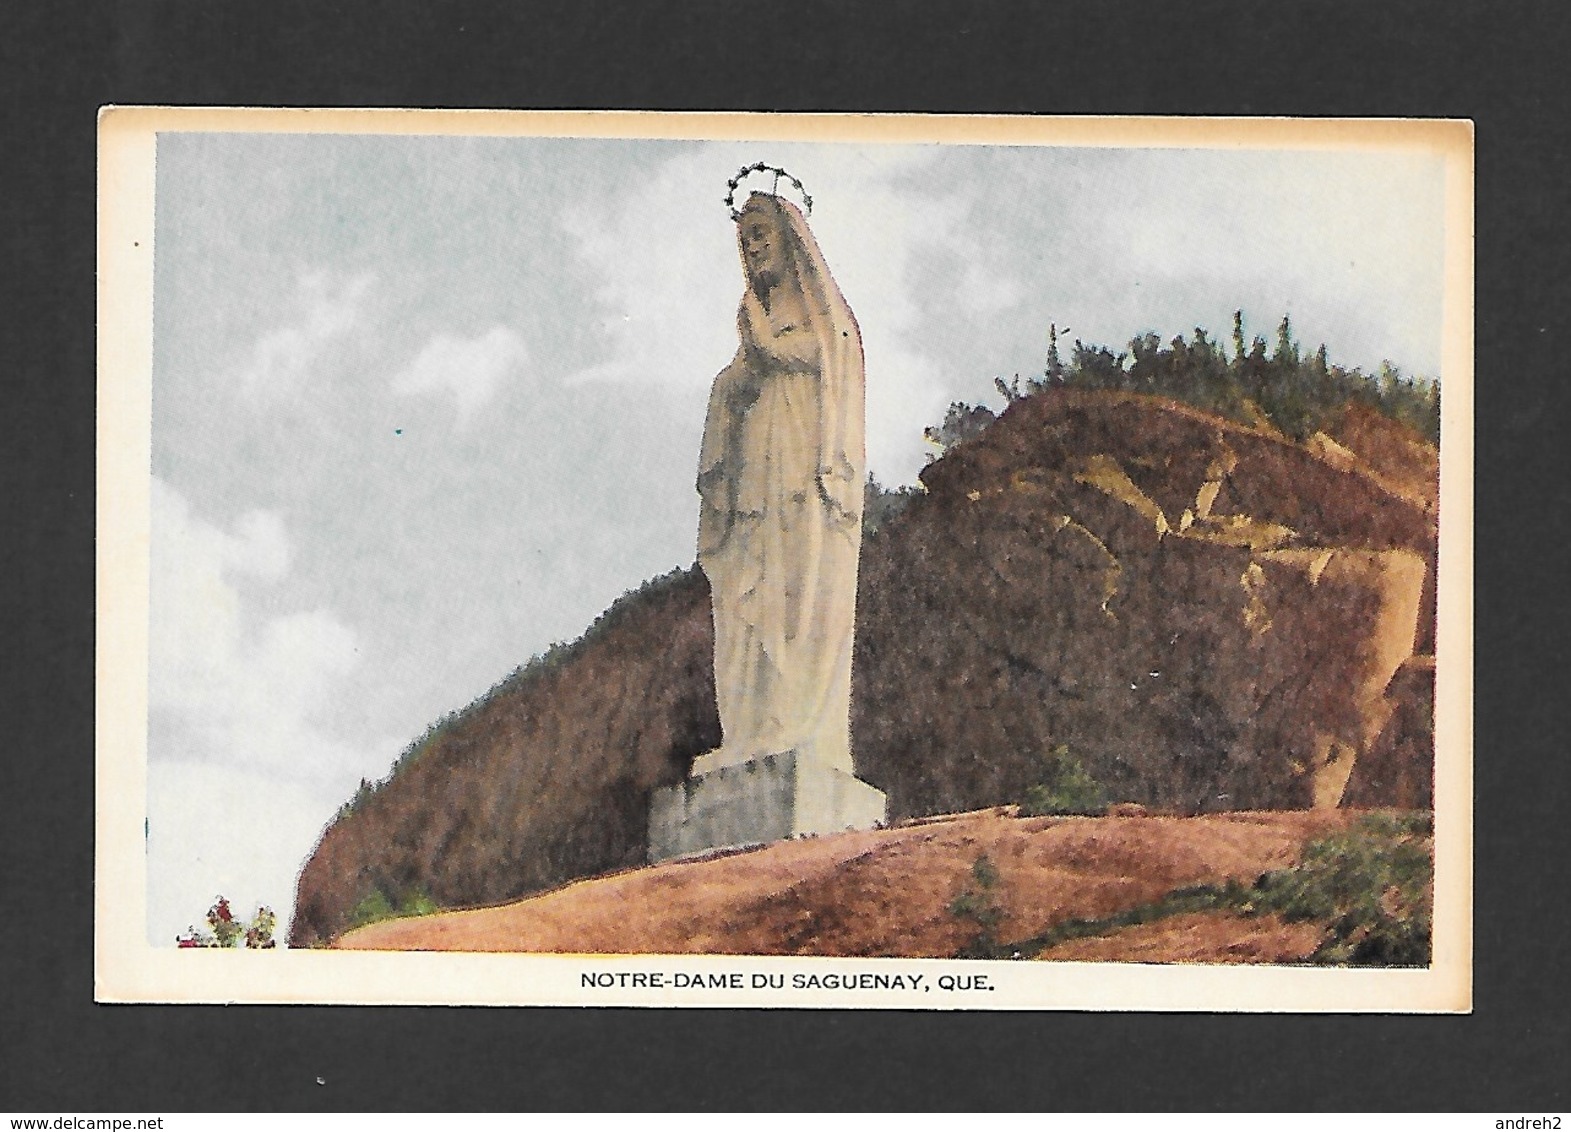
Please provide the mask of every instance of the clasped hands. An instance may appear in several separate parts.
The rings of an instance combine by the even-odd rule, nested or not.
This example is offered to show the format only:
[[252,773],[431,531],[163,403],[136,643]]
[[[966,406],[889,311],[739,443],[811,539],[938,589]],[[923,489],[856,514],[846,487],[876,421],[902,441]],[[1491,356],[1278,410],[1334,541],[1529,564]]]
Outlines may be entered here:
[[[843,484],[851,477],[830,467],[820,466],[815,472],[815,480],[818,496],[834,519],[842,523],[856,522],[856,518],[851,509],[842,502]],[[846,471],[850,470],[847,464]]]

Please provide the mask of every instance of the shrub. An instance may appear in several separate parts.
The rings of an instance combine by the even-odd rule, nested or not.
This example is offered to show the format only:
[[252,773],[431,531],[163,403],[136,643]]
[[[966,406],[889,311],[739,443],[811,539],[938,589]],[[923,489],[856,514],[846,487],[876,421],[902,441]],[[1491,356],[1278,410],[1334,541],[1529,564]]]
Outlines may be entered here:
[[[924,429],[924,437],[934,447],[935,452],[929,454],[929,461],[935,459],[949,448],[980,435],[997,417],[992,410],[981,404],[973,405],[959,401],[951,403],[941,424]],[[999,386],[1005,391],[1006,401],[1013,399],[1004,385]]]
[[1020,806],[1021,816],[1068,815],[1099,815],[1105,813],[1109,802],[1105,789],[1070,752],[1066,745],[1059,745],[1047,756],[1039,759],[1043,780],[1027,788]]
[[276,917],[269,907],[259,906],[250,922],[234,918],[229,901],[220,895],[205,917],[211,931],[200,931],[193,926],[183,935],[176,937],[177,946],[184,948],[228,948],[271,949],[276,947],[274,932],[276,928]]
[[984,852],[974,863],[971,870],[971,881],[949,904],[949,913],[958,918],[971,920],[978,927],[974,936],[956,955],[961,958],[998,958],[1004,951],[997,942],[997,930],[1003,918],[1003,911],[998,905],[993,891],[999,883],[999,874]]
[[872,536],[896,518],[918,497],[924,493],[924,488],[913,486],[904,486],[896,488],[884,488],[870,472],[864,486],[863,524],[862,529],[864,539]]
[[389,899],[381,888],[374,888],[354,905],[349,914],[349,921],[345,931],[353,930],[383,920],[433,914],[442,910],[423,890],[413,890],[406,892],[395,901]]
[[1251,903],[1257,911],[1275,911],[1290,921],[1326,921],[1329,930],[1312,958],[1319,963],[1391,966],[1426,966],[1430,961],[1432,924],[1432,860],[1427,840],[1430,818],[1371,814],[1347,832],[1309,843],[1298,866],[1264,874],[1256,883]]

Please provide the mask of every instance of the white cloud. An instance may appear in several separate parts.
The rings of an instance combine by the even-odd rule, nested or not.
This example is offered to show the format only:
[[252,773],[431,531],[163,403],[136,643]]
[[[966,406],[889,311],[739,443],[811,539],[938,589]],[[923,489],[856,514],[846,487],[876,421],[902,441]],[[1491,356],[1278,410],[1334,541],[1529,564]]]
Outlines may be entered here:
[[[562,216],[586,266],[598,277],[598,333],[607,357],[569,379],[707,385],[735,351],[735,312],[742,286],[733,227],[726,217],[718,189],[741,166],[759,159],[760,145],[717,144],[679,155],[652,170],[610,203],[571,206]],[[969,199],[955,191],[944,197],[918,192],[897,183],[901,175],[923,167],[937,152],[934,147],[776,146],[767,155],[801,178],[816,201],[810,221],[827,260],[861,327],[867,361],[867,437],[869,464],[886,484],[909,481],[925,462],[922,428],[940,417],[949,400],[937,365],[922,347],[921,311],[917,301],[916,260],[924,247],[973,251],[957,231]],[[976,274],[963,301],[971,308],[992,310],[1017,300],[1016,284],[1005,277]]]
[[152,946],[168,946],[189,927],[206,930],[202,917],[218,895],[228,897],[236,914],[250,919],[259,904],[269,906],[278,917],[277,936],[281,947],[292,915],[298,872],[336,808],[337,800],[327,790],[305,788],[250,769],[191,762],[153,762],[148,767],[147,884],[147,935]]
[[1014,306],[1020,302],[1024,294],[1021,284],[1011,276],[1001,273],[995,265],[973,257],[982,255],[979,250],[971,253],[965,265],[956,297],[962,310],[973,316],[992,315]]
[[[328,732],[318,719],[346,689],[361,652],[355,633],[327,609],[272,613],[268,604],[286,578],[290,555],[283,520],[270,512],[251,512],[226,530],[197,518],[180,494],[156,477],[152,481],[152,526],[149,682],[149,821],[157,831],[149,850],[149,931],[160,940],[202,914],[217,891],[236,901],[264,901],[284,916],[296,873],[335,801],[348,797],[360,777],[379,777],[400,747],[396,737],[374,736],[347,741]],[[167,915],[187,917],[172,926]]]
[[393,379],[393,390],[401,395],[450,393],[456,400],[459,424],[465,424],[476,410],[492,398],[501,379],[524,361],[529,356],[525,343],[512,328],[498,325],[472,339],[463,339],[441,332],[432,337],[408,366]]
[[1239,154],[1226,161],[1211,155],[1176,153],[1150,159],[1135,175],[1101,185],[1099,194],[1087,197],[1086,219],[1106,242],[1096,253],[1146,289],[1153,318],[1163,297],[1175,306],[1181,282],[1198,281],[1215,309],[1243,306],[1248,320],[1269,338],[1282,313],[1289,313],[1308,348],[1327,340],[1334,362],[1372,367],[1384,356],[1430,373],[1438,363],[1443,179],[1438,158],[1422,155],[1268,152]]
[[365,763],[361,752],[321,732],[311,720],[360,660],[356,634],[328,609],[269,614],[252,590],[259,585],[265,593],[284,577],[290,554],[281,517],[264,511],[244,515],[229,533],[194,516],[184,497],[155,476],[152,485],[150,708],[178,727],[187,748],[152,754],[265,768],[297,777],[342,779]]
[[299,277],[295,293],[273,317],[278,325],[259,336],[246,363],[240,368],[240,382],[248,392],[265,396],[288,394],[301,386],[328,346],[349,332],[361,318],[364,299],[376,281],[374,275],[365,273],[339,278],[327,271],[310,271]]
[[290,564],[290,548],[281,517],[274,512],[257,510],[242,515],[235,524],[235,535],[224,548],[224,565],[230,569],[268,581],[276,581],[284,576]]
[[237,576],[276,582],[288,568],[289,548],[280,516],[259,510],[240,517],[232,534],[194,518],[186,500],[156,476],[152,481],[150,700],[152,708],[175,707],[195,712],[217,709],[230,695],[229,685],[240,677],[238,657],[242,632],[240,598],[230,579]]
[[594,290],[597,307],[589,321],[605,355],[603,360],[568,377],[569,382],[596,381],[682,385],[707,384],[735,350],[734,318],[739,291],[733,277],[718,266],[737,262],[733,239],[717,193],[694,191],[696,185],[723,182],[729,171],[716,177],[704,150],[675,157],[632,185],[620,198],[595,208],[578,202],[565,208],[560,223],[575,241],[584,264],[598,283]]

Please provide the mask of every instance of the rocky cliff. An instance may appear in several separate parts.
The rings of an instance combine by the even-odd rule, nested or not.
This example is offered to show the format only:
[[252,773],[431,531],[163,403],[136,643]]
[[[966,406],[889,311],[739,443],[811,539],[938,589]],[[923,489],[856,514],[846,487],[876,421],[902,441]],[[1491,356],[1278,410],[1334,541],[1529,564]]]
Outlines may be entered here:
[[[1306,445],[1151,397],[1057,389],[1019,400],[981,435],[953,447],[922,475],[927,491],[865,541],[859,590],[852,737],[859,775],[888,793],[891,819],[1016,802],[1042,775],[1041,755],[1063,743],[1114,797],[1173,812],[1428,803],[1436,535],[1432,450],[1407,431],[1354,410]],[[503,902],[582,876],[643,862],[649,790],[681,780],[692,758],[719,743],[710,664],[712,636],[704,577],[693,569],[674,574],[617,603],[578,643],[528,668],[436,730],[387,782],[355,803],[328,829],[300,877],[291,945],[321,943],[344,931],[368,896],[395,905],[417,893],[446,908]]]

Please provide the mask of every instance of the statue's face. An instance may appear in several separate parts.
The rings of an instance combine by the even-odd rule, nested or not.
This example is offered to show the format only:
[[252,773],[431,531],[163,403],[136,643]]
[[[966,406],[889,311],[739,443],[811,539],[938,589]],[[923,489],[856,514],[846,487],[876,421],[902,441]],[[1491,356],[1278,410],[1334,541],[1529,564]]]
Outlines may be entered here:
[[755,285],[772,286],[783,277],[785,269],[783,249],[776,222],[764,212],[754,210],[744,212],[739,222],[742,251],[747,273]]

